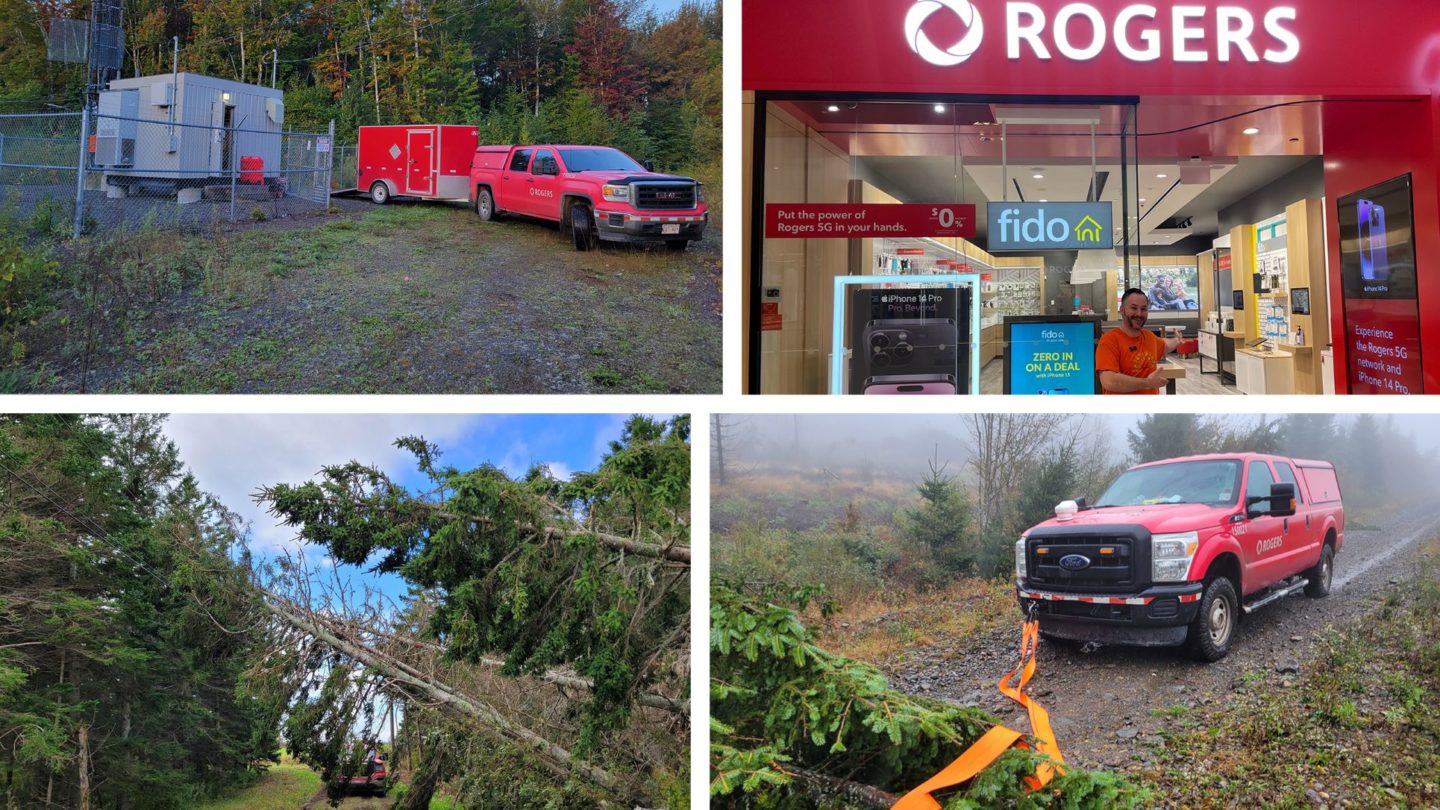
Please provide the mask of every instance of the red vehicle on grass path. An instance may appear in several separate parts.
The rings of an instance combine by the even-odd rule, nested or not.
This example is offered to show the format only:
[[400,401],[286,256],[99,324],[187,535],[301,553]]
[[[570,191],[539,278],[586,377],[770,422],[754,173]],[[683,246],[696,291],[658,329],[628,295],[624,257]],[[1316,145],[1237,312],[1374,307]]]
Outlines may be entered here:
[[1070,500],[1056,506],[1056,517],[1025,531],[1015,545],[1017,596],[1023,608],[1036,610],[1043,636],[1079,641],[1157,646],[1186,644],[1194,658],[1212,662],[1226,656],[1241,616],[1302,589],[1316,599],[1330,593],[1334,559],[1344,540],[1344,514],[1336,471],[1331,463],[1250,453],[1187,457],[1138,465],[1122,474],[1092,506]]
[[537,145],[529,146],[479,146],[474,152],[470,173],[469,198],[481,220],[490,220],[502,213],[514,213],[560,223],[561,230],[570,232],[577,250],[591,250],[601,241],[640,242],[664,242],[671,250],[684,250],[690,241],[701,239],[709,219],[702,184],[690,178],[652,172],[624,153],[609,147],[573,145]]

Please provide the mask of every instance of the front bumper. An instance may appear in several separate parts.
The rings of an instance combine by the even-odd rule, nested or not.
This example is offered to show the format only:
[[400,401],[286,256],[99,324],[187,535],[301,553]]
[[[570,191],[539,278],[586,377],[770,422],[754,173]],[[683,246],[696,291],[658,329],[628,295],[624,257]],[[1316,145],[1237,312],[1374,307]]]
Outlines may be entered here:
[[676,214],[666,213],[645,214],[596,210],[594,214],[599,238],[607,241],[640,242],[682,240],[693,241],[701,239],[708,222],[708,212]]
[[1024,610],[1034,604],[1042,632],[1064,639],[1144,646],[1173,646],[1185,642],[1188,625],[1195,619],[1203,589],[1203,582],[1153,586],[1135,594],[1111,595],[1049,591],[1017,586],[1017,599]]

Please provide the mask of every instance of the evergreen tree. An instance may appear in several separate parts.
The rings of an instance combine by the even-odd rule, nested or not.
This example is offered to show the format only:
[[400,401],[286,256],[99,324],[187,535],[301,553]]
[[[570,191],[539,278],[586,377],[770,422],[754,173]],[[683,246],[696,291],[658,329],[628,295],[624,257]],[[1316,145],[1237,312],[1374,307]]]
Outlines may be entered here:
[[1158,414],[1142,416],[1134,429],[1128,432],[1132,455],[1137,464],[1156,460],[1190,455],[1197,452],[1201,419],[1197,414],[1182,413],[1178,414]]
[[[229,514],[202,493],[180,465],[174,446],[160,434],[158,417],[132,416],[101,419],[41,415],[0,418],[0,527],[0,740],[1,789],[6,806],[28,806],[187,807],[248,779],[256,762],[275,756],[275,732],[280,706],[244,697],[244,673],[263,644],[263,630],[255,620],[257,607]],[[88,797],[76,765],[89,761]]]
[[904,534],[908,539],[929,550],[942,572],[953,574],[966,573],[974,569],[977,558],[977,551],[971,538],[973,507],[968,497],[952,476],[945,475],[946,464],[939,464],[937,459],[929,462],[929,475],[915,486],[921,498],[919,507],[904,513],[901,523]]

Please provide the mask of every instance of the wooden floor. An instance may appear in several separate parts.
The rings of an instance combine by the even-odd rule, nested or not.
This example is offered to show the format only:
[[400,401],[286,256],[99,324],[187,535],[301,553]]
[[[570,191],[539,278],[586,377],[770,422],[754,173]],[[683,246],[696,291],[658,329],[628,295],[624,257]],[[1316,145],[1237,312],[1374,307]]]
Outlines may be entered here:
[[[1172,355],[1170,359],[1186,369],[1186,377],[1176,382],[1177,395],[1242,395],[1234,385],[1221,385],[1219,375],[1212,373],[1200,374],[1198,355],[1191,359],[1183,359]],[[1003,359],[997,358],[982,368],[980,383],[981,393],[987,395],[1003,395]],[[1206,365],[1207,369],[1214,369],[1214,363],[1207,360]]]

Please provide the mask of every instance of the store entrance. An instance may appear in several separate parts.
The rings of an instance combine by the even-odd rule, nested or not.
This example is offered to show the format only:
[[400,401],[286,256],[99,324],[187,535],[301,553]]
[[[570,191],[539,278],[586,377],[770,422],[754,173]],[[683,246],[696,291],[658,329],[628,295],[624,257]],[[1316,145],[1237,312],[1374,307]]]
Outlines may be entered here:
[[[836,321],[854,317],[836,304],[834,279],[839,276],[885,276],[876,289],[914,287],[899,276],[957,273],[975,275],[980,316],[972,331],[978,362],[974,393],[1078,392],[1052,382],[1022,381],[1011,330],[1024,321],[1081,319],[1109,329],[1118,322],[1119,296],[1128,287],[1146,292],[1152,328],[1180,331],[1183,353],[1171,359],[1169,390],[1175,393],[1321,393],[1321,347],[1328,338],[1322,232],[1323,163],[1319,153],[1320,106],[1305,99],[1202,99],[862,98],[858,97],[764,98],[755,164],[767,210],[796,205],[974,206],[974,230],[962,236],[936,234],[927,222],[849,237],[830,233],[790,239],[768,231],[751,263],[761,271],[751,282],[760,317],[751,318],[751,389],[766,393],[820,393],[856,387],[836,384],[835,375],[865,374],[866,347],[835,339]],[[1108,212],[1105,244],[1053,241],[1057,211],[1088,213]]]

